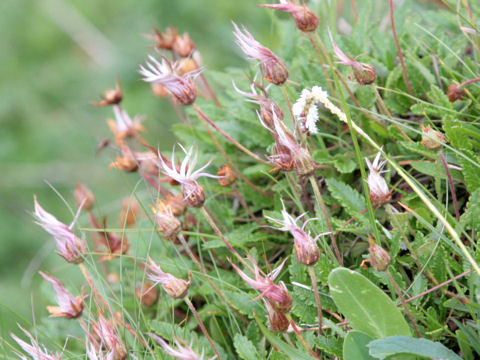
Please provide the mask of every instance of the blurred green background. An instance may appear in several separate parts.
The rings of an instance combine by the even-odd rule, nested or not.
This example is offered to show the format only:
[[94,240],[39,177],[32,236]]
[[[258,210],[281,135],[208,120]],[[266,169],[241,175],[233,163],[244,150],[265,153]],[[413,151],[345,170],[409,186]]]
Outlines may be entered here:
[[79,275],[74,266],[67,264],[54,253],[54,241],[34,223],[31,215],[34,193],[44,208],[68,224],[72,219],[72,215],[59,196],[47,185],[46,180],[73,206],[72,190],[76,181],[84,182],[95,192],[100,206],[116,215],[122,198],[130,193],[122,173],[106,169],[115,154],[109,150],[96,157],[95,148],[100,140],[110,136],[105,121],[111,115],[111,108],[94,108],[89,102],[99,100],[99,94],[114,85],[115,77],[119,76],[124,92],[124,105],[130,115],[141,114],[146,116],[145,126],[150,130],[146,137],[153,144],[160,143],[162,148],[170,148],[173,140],[168,126],[176,120],[166,101],[153,97],[148,85],[139,81],[138,65],[145,60],[151,41],[140,35],[150,32],[153,26],[162,30],[171,25],[188,32],[197,44],[207,70],[247,64],[233,42],[231,20],[244,24],[261,40],[271,35],[271,11],[256,8],[257,0],[232,1],[212,0],[38,0],[1,0],[0,8],[0,184],[0,336],[5,339],[10,331],[16,331],[16,321],[30,328],[33,318],[46,316],[45,304],[52,301],[39,288],[41,282],[36,270],[41,269],[60,276],[67,286]]

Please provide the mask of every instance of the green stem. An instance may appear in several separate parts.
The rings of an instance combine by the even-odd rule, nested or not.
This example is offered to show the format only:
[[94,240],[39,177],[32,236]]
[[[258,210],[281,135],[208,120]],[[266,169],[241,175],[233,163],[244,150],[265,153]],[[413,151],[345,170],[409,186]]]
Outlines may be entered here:
[[322,317],[322,307],[321,302],[318,291],[318,286],[314,268],[313,266],[308,266],[308,270],[311,278],[312,286],[314,292],[315,298],[317,304],[318,318],[319,330],[319,335],[322,335],[322,322],[323,324]]
[[367,176],[364,163],[358,142],[356,135],[354,131],[354,124],[351,118],[346,101],[345,99],[339,83],[338,77],[334,74],[336,85],[339,91],[341,102],[346,116],[349,129],[354,146],[357,159],[359,165],[362,178],[362,184],[368,209],[369,217],[370,222],[375,235],[376,242],[380,244],[380,239],[373,208],[370,197],[369,192],[370,194],[369,188],[367,182]]
[[311,184],[318,204],[323,214],[328,229],[330,233],[331,243],[337,260],[339,264],[343,266],[343,260],[339,251],[330,221],[324,201],[314,175],[311,175],[309,178]]

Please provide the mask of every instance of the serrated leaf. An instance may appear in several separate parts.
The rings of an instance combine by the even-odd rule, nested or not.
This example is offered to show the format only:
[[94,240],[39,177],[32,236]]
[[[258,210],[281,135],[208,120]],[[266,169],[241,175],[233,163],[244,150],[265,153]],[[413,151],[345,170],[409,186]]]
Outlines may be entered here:
[[403,141],[399,143],[402,147],[409,151],[426,157],[433,160],[439,159],[436,153],[432,151],[427,150],[421,143],[415,142],[407,142]]
[[326,183],[331,194],[345,209],[350,216],[354,216],[358,219],[365,223],[368,223],[368,219],[363,214],[359,214],[367,207],[363,198],[358,192],[348,185],[332,178],[328,178],[330,179],[326,179]]
[[464,158],[463,156],[457,156],[459,162],[463,169],[462,173],[464,174],[465,184],[469,193],[472,194],[476,190],[480,188],[480,165],[477,157],[471,150],[461,149],[462,153],[467,156],[469,160]]
[[368,345],[370,351],[370,355],[382,360],[389,356],[400,354],[407,354],[426,357],[431,359],[454,360],[461,360],[461,358],[451,350],[440,343],[431,341],[423,338],[419,339],[406,336],[394,336],[372,341]]
[[375,359],[369,355],[367,344],[372,341],[371,337],[359,331],[349,331],[346,336],[343,345],[343,360],[371,360]]
[[364,276],[354,271],[341,267],[332,271],[328,279],[332,297],[340,312],[344,314],[354,329],[361,331],[375,339],[389,336],[400,335],[410,335],[410,329],[403,316],[391,299],[380,289]]
[[325,352],[338,358],[341,358],[342,354],[342,339],[340,338],[329,337],[321,336],[320,336],[315,338],[315,343],[317,347]]
[[480,189],[478,189],[472,193],[469,198],[466,208],[465,212],[461,215],[460,220],[461,225],[463,226],[465,230],[473,230],[480,231]]
[[472,146],[469,138],[462,130],[462,125],[453,115],[448,115],[443,118],[442,127],[445,133],[446,137],[448,141],[454,148],[459,149],[471,149]]
[[249,340],[244,336],[240,334],[236,334],[234,338],[234,345],[238,355],[239,355],[241,359],[246,360],[256,360],[260,359],[260,357],[256,349],[251,341]]

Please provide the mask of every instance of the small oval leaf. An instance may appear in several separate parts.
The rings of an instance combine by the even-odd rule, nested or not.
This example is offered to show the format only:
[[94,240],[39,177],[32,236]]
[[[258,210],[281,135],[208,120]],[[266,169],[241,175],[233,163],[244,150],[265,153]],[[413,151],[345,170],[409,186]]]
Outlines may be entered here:
[[368,345],[371,355],[379,359],[384,359],[389,356],[399,354],[408,354],[426,357],[431,359],[454,360],[461,360],[461,358],[451,350],[440,343],[421,338],[421,339],[404,336],[393,336],[386,338],[372,341]]
[[411,336],[410,329],[403,316],[391,299],[380,289],[364,276],[354,271],[341,267],[333,270],[330,274],[328,280],[329,285],[333,299],[338,308],[346,317],[354,329],[365,333],[375,339],[398,335]]
[[343,345],[343,360],[374,360],[374,358],[369,355],[369,351],[367,345],[369,343],[373,340],[371,337],[359,331],[349,331],[346,336]]

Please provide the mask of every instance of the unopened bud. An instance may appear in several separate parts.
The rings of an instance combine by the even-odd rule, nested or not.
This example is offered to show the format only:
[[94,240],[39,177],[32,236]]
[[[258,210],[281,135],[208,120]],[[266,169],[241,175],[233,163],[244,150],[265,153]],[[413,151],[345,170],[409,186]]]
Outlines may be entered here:
[[269,303],[269,302],[264,299],[264,303],[267,309],[267,315],[271,329],[276,332],[286,332],[289,326],[289,321],[284,313],[276,311],[275,311]]
[[196,46],[195,44],[190,38],[188,33],[185,33],[181,36],[177,35],[173,44],[173,50],[181,57],[185,58],[191,55],[191,54],[194,50]]
[[372,267],[376,270],[381,272],[386,271],[391,261],[391,257],[389,253],[375,242],[375,240],[371,237],[369,237],[369,245],[370,262]]
[[219,181],[220,185],[225,187],[234,184],[237,178],[233,171],[232,170],[228,165],[224,165],[223,168],[218,169],[217,174],[219,177]]
[[262,7],[266,7],[290,13],[293,18],[298,29],[303,32],[311,32],[315,30],[318,26],[319,22],[318,16],[311,10],[306,6],[293,3],[289,3],[275,4],[270,4],[258,5]]
[[259,102],[260,106],[260,117],[264,124],[271,128],[275,127],[274,126],[274,116],[276,116],[279,120],[283,120],[284,116],[283,112],[277,104],[272,100],[266,97]]
[[202,207],[205,201],[205,195],[204,188],[197,182],[193,180],[186,180],[182,185],[182,191],[184,198],[185,204],[189,207],[198,207],[196,208]]
[[295,247],[297,259],[299,262],[307,266],[313,265],[318,261],[320,254],[319,249],[314,239],[313,239],[306,233],[302,230],[303,231],[297,231],[293,233],[294,235]]
[[171,209],[166,206],[161,209],[157,202],[157,209],[153,208],[155,216],[155,220],[158,226],[158,230],[165,238],[169,239],[175,236],[181,229],[181,223],[172,213]]
[[121,213],[119,217],[119,224],[122,226],[131,227],[136,224],[136,219],[140,213],[139,205],[136,199],[132,197],[122,200],[122,209]]
[[82,205],[83,203],[83,209],[88,211],[92,210],[91,209],[94,205],[95,201],[95,197],[92,191],[83,184],[77,182],[76,187],[73,193],[75,199],[78,206]]
[[94,101],[93,105],[100,107],[111,105],[118,104],[122,101],[123,97],[123,95],[120,83],[118,79],[116,81],[116,88],[114,89],[109,89],[107,90],[101,95],[102,101],[95,103]]
[[276,61],[261,63],[261,68],[267,81],[276,85],[281,85],[285,83],[288,78],[289,74],[288,70],[284,62],[279,59],[274,60]]
[[174,43],[178,35],[177,31],[176,29],[172,27],[168,27],[165,33],[163,33],[157,29],[154,28],[152,38],[155,42],[155,46],[160,49],[168,50],[172,50],[173,46]]
[[440,149],[445,141],[445,135],[442,133],[438,131],[434,130],[429,126],[427,126],[421,125],[422,134],[422,138],[421,142],[424,147],[429,150],[433,150],[434,151]]
[[147,306],[145,307],[150,307],[154,306],[157,302],[159,297],[159,292],[157,288],[151,283],[150,282],[146,282],[142,287],[137,287],[136,292],[137,298],[141,301],[142,305]]
[[159,212],[165,212],[170,210],[175,217],[182,215],[186,209],[186,205],[183,199],[183,195],[175,195],[169,194],[166,199],[162,199],[157,201],[156,206]]
[[127,155],[122,157],[118,156],[116,157],[116,161],[111,163],[108,168],[115,168],[129,173],[132,172],[136,172],[138,169],[138,162],[132,157]]
[[453,103],[454,102],[457,100],[459,100],[466,96],[466,92],[461,85],[457,84],[453,84],[449,86],[447,94],[449,101]]
[[374,67],[368,64],[364,63],[355,62],[352,66],[353,74],[355,78],[360,85],[368,85],[372,83],[376,80],[377,74],[377,73]]

